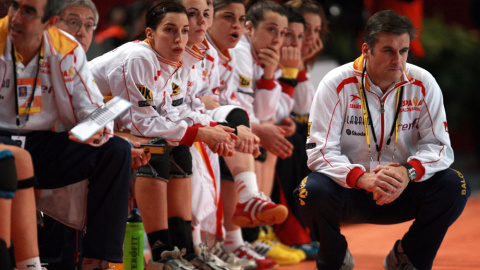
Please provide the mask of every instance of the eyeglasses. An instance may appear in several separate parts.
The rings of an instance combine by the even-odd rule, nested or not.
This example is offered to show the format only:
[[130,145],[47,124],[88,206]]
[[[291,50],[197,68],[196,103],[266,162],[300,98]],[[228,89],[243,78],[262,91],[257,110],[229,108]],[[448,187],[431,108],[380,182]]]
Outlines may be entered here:
[[96,25],[93,23],[89,22],[83,23],[77,20],[73,19],[61,19],[59,20],[64,21],[67,26],[72,30],[76,32],[78,32],[81,28],[83,25],[87,32],[92,32],[96,29]]
[[37,12],[34,8],[27,6],[20,6],[16,1],[12,1],[8,4],[4,4],[9,6],[9,13],[12,17],[16,12],[20,12],[20,16],[26,21],[31,21],[38,18],[42,18],[44,16],[39,16],[38,17]]

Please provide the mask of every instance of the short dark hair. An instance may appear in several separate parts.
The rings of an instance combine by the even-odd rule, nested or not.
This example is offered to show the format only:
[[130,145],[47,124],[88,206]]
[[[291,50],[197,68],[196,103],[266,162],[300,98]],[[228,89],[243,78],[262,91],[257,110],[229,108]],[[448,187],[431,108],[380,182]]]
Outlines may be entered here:
[[299,11],[299,10],[291,6],[284,5],[284,9],[286,10],[287,14],[288,22],[291,23],[300,23],[305,26],[306,22],[304,18],[300,12]]
[[64,1],[62,0],[47,0],[46,6],[45,9],[45,13],[42,19],[42,23],[44,23],[48,21],[51,17],[56,16],[60,16],[64,8]]
[[213,6],[215,14],[218,10],[220,10],[225,7],[231,4],[238,3],[244,5],[245,5],[243,1],[244,0],[213,0]]
[[320,34],[321,38],[323,39],[325,35],[329,32],[328,27],[328,21],[323,8],[319,2],[311,0],[290,0],[285,3],[286,6],[291,6],[295,8],[303,15],[310,13],[313,14],[320,16],[322,25],[321,27]]
[[178,13],[183,13],[187,15],[187,11],[179,1],[175,0],[161,0],[153,3],[147,11],[146,16],[146,26],[156,31],[158,24],[162,21],[166,14],[171,12]]
[[251,21],[254,27],[257,27],[259,23],[265,20],[264,15],[268,10],[281,15],[287,17],[287,13],[283,6],[275,2],[268,0],[247,0],[245,4],[246,4],[247,13],[246,16],[246,21]]
[[150,7],[147,11],[145,18],[147,27],[152,28],[150,29],[156,30],[158,25],[168,13],[172,12],[177,13],[183,13],[187,16],[187,11],[178,0],[161,0],[159,1],[155,1]]
[[368,20],[364,31],[363,38],[363,42],[367,44],[371,49],[378,40],[378,33],[389,33],[398,35],[402,35],[408,33],[411,42],[415,37],[416,28],[414,26],[411,20],[405,16],[399,16],[395,11],[391,10],[385,10],[376,13]]

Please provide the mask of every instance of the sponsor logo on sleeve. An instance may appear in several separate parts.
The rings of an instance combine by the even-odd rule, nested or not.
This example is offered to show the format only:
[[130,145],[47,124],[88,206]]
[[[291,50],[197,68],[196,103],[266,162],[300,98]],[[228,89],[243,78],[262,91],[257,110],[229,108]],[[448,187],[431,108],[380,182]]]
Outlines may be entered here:
[[144,97],[146,101],[152,101],[153,99],[152,92],[146,86],[142,85],[136,84],[137,89],[141,92],[142,96]]
[[147,101],[138,101],[138,106],[141,107],[146,107],[151,106],[149,102]]
[[172,100],[172,106],[179,106],[183,104],[183,100],[185,99],[181,98],[180,99],[174,100]]
[[64,81],[66,82],[70,82],[74,80],[75,70],[74,66],[71,66],[71,67],[67,69],[69,70],[64,70],[63,73]]
[[240,86],[243,87],[250,87],[251,83],[251,79],[248,78],[244,76],[240,75],[239,74],[240,82]]
[[316,147],[316,143],[307,143],[306,146],[306,150],[313,149]]

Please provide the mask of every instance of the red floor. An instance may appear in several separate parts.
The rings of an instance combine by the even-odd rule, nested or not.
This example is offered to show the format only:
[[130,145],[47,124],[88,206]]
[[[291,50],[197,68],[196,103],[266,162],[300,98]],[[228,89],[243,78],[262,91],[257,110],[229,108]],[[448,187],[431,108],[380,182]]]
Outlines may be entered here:
[[[466,207],[462,214],[449,230],[437,255],[433,268],[439,270],[476,270],[480,269],[480,194],[472,195]],[[385,256],[391,249],[396,239],[400,239],[407,230],[411,223],[384,226],[367,224],[363,225],[349,225],[342,228],[342,232],[346,237],[348,241],[350,250],[355,259],[355,270],[378,270],[383,269],[382,263]],[[300,264],[280,267],[280,270],[292,270],[315,269],[315,264],[312,260]]]

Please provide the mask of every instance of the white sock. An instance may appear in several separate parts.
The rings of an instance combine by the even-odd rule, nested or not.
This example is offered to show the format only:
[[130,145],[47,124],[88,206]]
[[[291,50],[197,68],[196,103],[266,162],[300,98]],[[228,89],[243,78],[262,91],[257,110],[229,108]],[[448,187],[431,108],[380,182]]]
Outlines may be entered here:
[[239,203],[243,203],[247,201],[251,198],[254,192],[258,192],[258,187],[257,180],[255,172],[251,171],[246,171],[236,175],[234,178],[235,185],[239,196]]
[[225,242],[224,240],[225,247],[229,252],[233,252],[234,251],[241,246],[244,245],[244,242],[242,234],[241,229],[235,229],[237,230],[227,231],[226,233]]
[[35,257],[33,258],[27,259],[17,263],[17,269],[20,270],[42,270],[41,263],[39,257]]
[[194,246],[199,246],[202,241],[201,236],[201,232],[199,226],[192,226],[192,238]]
[[96,259],[84,258],[82,269],[85,270],[101,269],[105,269],[109,267],[109,265],[108,261]]

